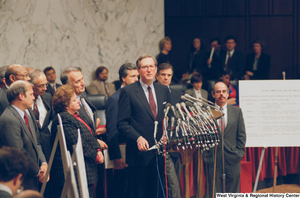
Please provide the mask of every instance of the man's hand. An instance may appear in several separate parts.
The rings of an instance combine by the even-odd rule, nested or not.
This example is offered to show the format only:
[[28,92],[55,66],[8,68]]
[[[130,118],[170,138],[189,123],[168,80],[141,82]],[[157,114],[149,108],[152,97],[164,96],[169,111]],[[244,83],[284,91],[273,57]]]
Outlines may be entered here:
[[254,73],[250,71],[246,71],[246,74],[249,76],[253,76],[254,74]]
[[100,127],[102,128],[97,128],[95,134],[98,135],[105,134],[106,132],[106,128],[104,127]]
[[[48,164],[44,163],[46,164],[42,164],[40,168],[40,174],[38,175],[39,179],[40,182],[43,183],[44,179],[45,178],[48,167]],[[47,183],[49,180],[49,176],[48,174]]]
[[141,136],[140,136],[137,141],[137,145],[139,150],[142,151],[147,151],[149,149],[149,145],[147,140]]
[[103,141],[98,139],[97,140],[102,150],[104,150],[108,148],[107,144]]
[[118,159],[115,159],[114,162],[114,168],[120,170],[118,169],[123,169],[127,167],[128,167],[128,166],[122,158]]
[[104,157],[102,153],[102,151],[98,151],[97,154],[99,156],[98,161],[95,162],[98,164],[100,164],[104,162]]
[[213,59],[208,59],[207,62],[208,66],[209,65],[211,64]]
[[97,118],[96,121],[96,127],[98,127],[99,126],[101,122],[100,118]]

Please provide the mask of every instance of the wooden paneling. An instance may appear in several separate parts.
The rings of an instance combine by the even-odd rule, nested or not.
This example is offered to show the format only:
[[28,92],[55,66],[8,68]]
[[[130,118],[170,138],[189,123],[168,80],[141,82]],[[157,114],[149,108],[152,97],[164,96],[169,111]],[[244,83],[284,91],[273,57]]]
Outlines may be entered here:
[[288,70],[289,72],[293,64],[293,54],[291,53],[293,50],[293,32],[291,31],[293,28],[293,22],[292,17],[253,17],[250,21],[250,43],[256,38],[260,38],[265,40],[267,46],[265,52],[271,55],[271,63],[270,78],[277,79],[282,78],[282,71],[286,71],[287,75],[291,77],[292,74],[287,72]]
[[186,12],[186,16],[202,16],[204,15],[203,10],[204,10],[202,6],[203,6],[203,4],[202,0],[189,0],[185,2],[186,5],[185,14]]
[[224,5],[225,1],[223,0],[206,0],[205,3],[205,9],[208,17],[209,16],[222,16],[224,13]]
[[[165,28],[166,36],[171,36],[173,47],[172,52],[176,62],[174,74],[179,77],[186,71],[188,52],[193,38],[197,36],[201,37],[206,49],[208,49],[210,39],[214,37],[220,38],[222,42],[227,35],[232,35],[236,37],[237,41],[236,49],[245,54],[252,52],[251,42],[258,37],[265,40],[267,45],[266,52],[271,55],[271,66],[270,77],[273,79],[282,79],[282,71],[286,71],[288,79],[300,77],[300,38],[299,34],[300,30],[300,0],[165,0],[165,6],[171,5],[174,10],[170,10],[166,7]],[[199,9],[201,13],[197,13]]]
[[293,0],[273,0],[273,14],[276,15],[293,15]]
[[245,0],[228,0],[227,3],[226,9],[227,11],[226,10],[227,15],[241,16],[242,14],[242,16],[246,14],[245,9],[246,8],[245,5]]
[[207,37],[207,46],[210,39],[215,37],[220,38],[223,44],[224,40],[227,35],[232,35],[236,38],[236,42],[237,44],[236,49],[242,52],[243,53],[245,53],[245,18],[243,17],[224,17],[220,18],[214,17],[216,18],[208,18],[207,21],[207,27],[205,28]]
[[181,16],[182,14],[182,8],[183,4],[182,0],[165,0],[165,16]]
[[268,9],[269,11],[269,0],[253,0],[249,1],[250,16],[251,15],[267,15],[269,14]]
[[175,77],[181,78],[181,75],[187,71],[189,50],[192,43],[193,38],[197,37],[201,37],[202,40],[206,40],[202,36],[204,33],[203,19],[201,18],[181,18],[174,20],[171,18],[166,17],[165,22],[166,20],[166,26],[165,35],[170,37],[172,41],[172,51],[171,51],[173,55],[175,64],[173,64]]

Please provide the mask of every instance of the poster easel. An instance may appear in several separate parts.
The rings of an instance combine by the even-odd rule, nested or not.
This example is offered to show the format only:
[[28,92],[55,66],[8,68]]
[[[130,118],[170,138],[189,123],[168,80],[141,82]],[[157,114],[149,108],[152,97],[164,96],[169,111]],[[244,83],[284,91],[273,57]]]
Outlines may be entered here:
[[84,163],[81,137],[79,129],[78,132],[78,137],[77,144],[74,146],[72,159],[68,150],[67,150],[65,137],[61,118],[59,114],[57,114],[59,122],[58,128],[52,151],[50,157],[46,174],[40,193],[43,195],[46,187],[47,181],[52,165],[54,157],[58,144],[59,142],[61,154],[64,173],[65,181],[61,198],[70,197],[78,198],[79,196],[75,174],[73,165],[77,165],[78,184],[80,191],[81,197],[85,198],[89,198],[88,187],[86,177],[85,165]]

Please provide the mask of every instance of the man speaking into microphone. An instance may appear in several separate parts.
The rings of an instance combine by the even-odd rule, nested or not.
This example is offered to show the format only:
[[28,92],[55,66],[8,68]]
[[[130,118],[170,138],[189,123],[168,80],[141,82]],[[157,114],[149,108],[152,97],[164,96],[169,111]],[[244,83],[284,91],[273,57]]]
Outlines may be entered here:
[[[213,98],[215,98],[215,105],[220,108],[224,115],[221,123],[221,119],[218,119],[219,124],[224,140],[224,150],[225,178],[225,193],[240,193],[240,180],[241,166],[240,162],[245,153],[246,134],[245,130],[245,126],[242,112],[240,108],[231,105],[227,105],[227,101],[229,94],[229,90],[227,86],[222,82],[217,82],[214,86],[212,93]],[[222,189],[222,175],[223,173],[221,144],[217,151],[217,161],[216,188],[216,192],[224,192]]]
[[155,144],[154,135],[154,122],[158,121],[156,140],[161,138],[163,131],[164,104],[170,102],[170,93],[167,86],[155,83],[153,83],[157,70],[157,62],[155,58],[149,54],[143,54],[136,60],[137,69],[140,75],[140,80],[136,82],[126,86],[121,90],[119,102],[118,117],[118,129],[126,138],[126,163],[130,166],[128,167],[129,183],[129,193],[131,198],[147,197],[152,198],[156,198],[161,191],[161,188],[158,188],[158,174],[156,165],[161,166],[157,161],[160,157],[155,157],[156,153],[153,151],[146,151]]

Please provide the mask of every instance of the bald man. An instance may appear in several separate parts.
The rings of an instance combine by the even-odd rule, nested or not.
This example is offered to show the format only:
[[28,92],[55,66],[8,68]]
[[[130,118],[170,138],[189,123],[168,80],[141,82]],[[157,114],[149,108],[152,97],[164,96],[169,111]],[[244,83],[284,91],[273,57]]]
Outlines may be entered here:
[[14,82],[19,80],[30,81],[31,79],[29,76],[28,72],[25,67],[19,64],[13,64],[8,66],[6,71],[5,74],[5,80],[6,84],[0,91],[0,117],[4,111],[9,104],[9,103],[6,96],[7,91],[10,85]]

